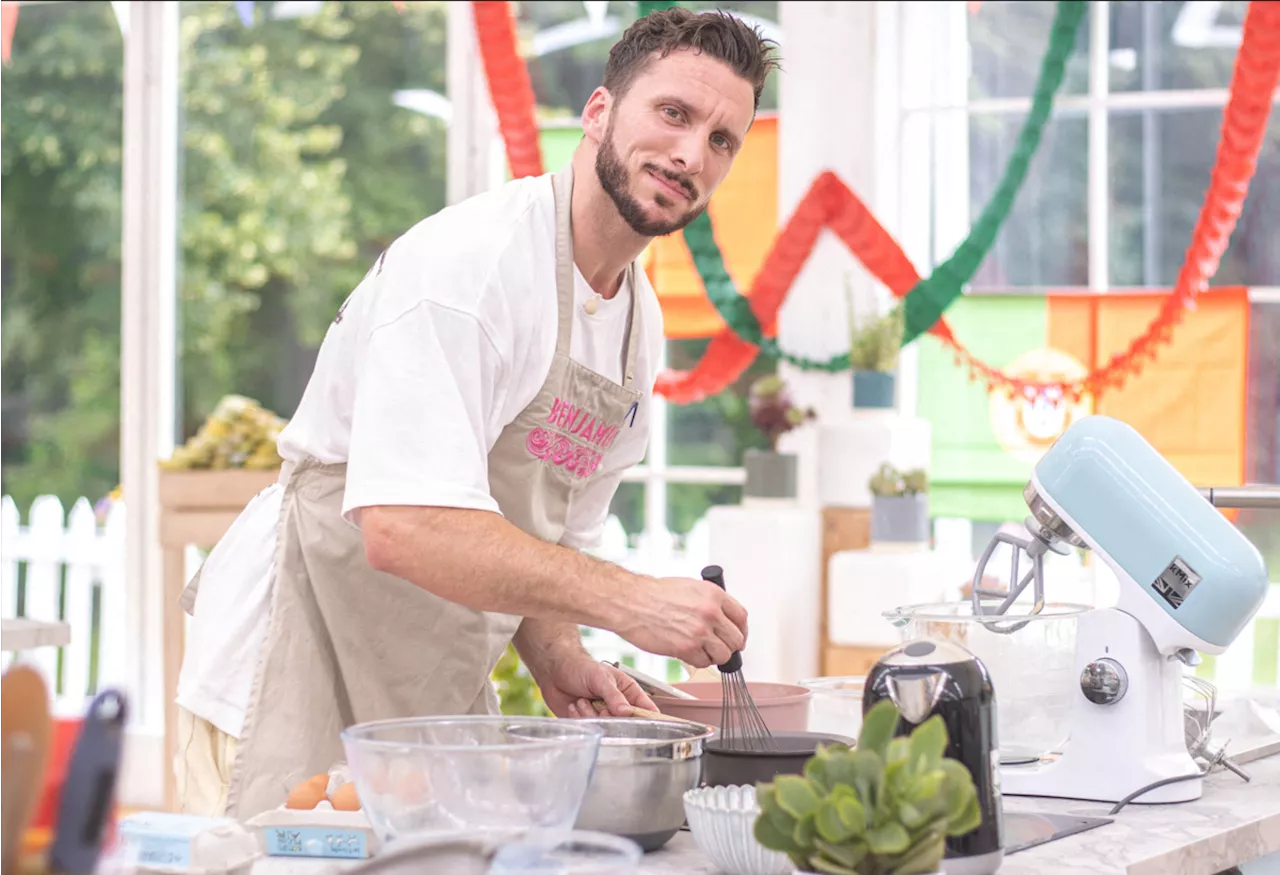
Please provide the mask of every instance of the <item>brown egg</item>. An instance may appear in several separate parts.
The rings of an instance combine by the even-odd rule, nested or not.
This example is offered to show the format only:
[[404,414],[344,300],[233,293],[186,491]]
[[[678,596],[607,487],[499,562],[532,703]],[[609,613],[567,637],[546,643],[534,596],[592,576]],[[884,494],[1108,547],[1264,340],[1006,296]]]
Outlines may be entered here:
[[327,773],[321,773],[312,776],[296,785],[290,792],[289,799],[286,803],[286,807],[295,808],[311,809],[326,798],[329,777]]
[[313,779],[301,783],[291,790],[286,801],[286,808],[302,810],[313,810],[321,801],[325,800],[325,785],[316,783]]
[[360,811],[361,805],[354,782],[348,782],[339,787],[330,799],[331,804],[335,810],[346,811]]

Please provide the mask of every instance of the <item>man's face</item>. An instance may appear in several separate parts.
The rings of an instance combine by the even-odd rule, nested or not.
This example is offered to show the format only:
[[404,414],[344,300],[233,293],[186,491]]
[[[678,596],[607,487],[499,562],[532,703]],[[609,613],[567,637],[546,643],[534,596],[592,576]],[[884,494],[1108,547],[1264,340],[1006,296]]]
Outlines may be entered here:
[[709,199],[727,175],[742,144],[753,117],[754,101],[752,86],[721,61],[685,48],[651,61],[620,99],[611,103],[596,159],[597,176],[625,221],[638,234],[651,237],[668,235],[685,227],[705,209]]

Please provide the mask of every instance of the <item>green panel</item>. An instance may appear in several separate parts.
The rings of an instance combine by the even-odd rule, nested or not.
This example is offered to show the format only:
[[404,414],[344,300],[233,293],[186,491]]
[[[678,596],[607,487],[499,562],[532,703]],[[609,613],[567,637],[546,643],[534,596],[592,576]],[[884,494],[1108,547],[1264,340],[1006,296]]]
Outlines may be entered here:
[[[984,384],[970,379],[966,370],[955,364],[951,351],[931,335],[919,338],[918,414],[931,422],[933,441],[930,475],[932,486],[931,515],[963,517],[987,521],[1019,520],[1028,513],[1020,492],[1031,473],[1031,464],[1011,456],[1000,446],[990,424],[988,395]],[[1043,344],[1047,336],[1047,302],[1043,296],[999,296],[962,297],[947,309],[946,318],[956,336],[977,359],[995,367],[1005,367],[1026,352]]]
[[1280,658],[1280,618],[1259,618],[1254,621],[1254,655],[1252,677],[1253,685],[1261,687],[1274,687],[1280,679],[1280,668],[1277,663]]

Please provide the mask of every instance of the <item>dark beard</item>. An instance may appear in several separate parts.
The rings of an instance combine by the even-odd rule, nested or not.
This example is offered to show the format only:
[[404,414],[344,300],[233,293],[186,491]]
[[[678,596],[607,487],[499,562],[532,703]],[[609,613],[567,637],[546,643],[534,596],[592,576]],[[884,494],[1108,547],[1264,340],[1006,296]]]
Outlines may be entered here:
[[[629,176],[614,147],[612,127],[610,125],[598,151],[595,166],[599,181],[605,192],[609,195],[621,217],[636,234],[646,237],[659,237],[671,234],[684,228],[705,210],[705,205],[692,209],[674,221],[653,220],[648,217],[635,196],[630,193]],[[647,165],[646,170],[660,174],[682,186],[688,191],[693,187],[688,181],[664,172],[659,168]],[[668,206],[672,203],[660,193],[656,199],[660,206]]]

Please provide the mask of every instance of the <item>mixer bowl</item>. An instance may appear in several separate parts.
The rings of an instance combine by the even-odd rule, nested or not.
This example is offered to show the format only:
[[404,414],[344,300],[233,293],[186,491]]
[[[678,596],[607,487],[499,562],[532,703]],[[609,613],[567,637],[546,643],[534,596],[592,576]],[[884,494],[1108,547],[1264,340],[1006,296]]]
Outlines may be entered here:
[[[1015,604],[1003,615],[974,615],[972,602],[968,601],[902,606],[883,614],[899,631],[903,642],[926,637],[948,640],[965,648],[987,666],[995,692],[999,751],[1002,765],[1029,763],[1061,749],[1069,737],[1072,704],[1080,689],[1075,665],[1078,618],[1092,607],[1083,604],[1047,603],[1038,614],[1029,614],[1025,605]],[[1000,600],[992,600],[982,608],[994,607]]]
[[613,834],[635,841],[646,852],[661,848],[680,829],[685,819],[683,797],[685,792],[698,786],[702,773],[704,744],[717,733],[713,727],[679,722],[628,718],[599,718],[577,721],[598,726],[604,731],[593,775],[575,829]]
[[451,831],[526,828],[571,830],[586,794],[604,730],[591,722],[512,716],[418,717],[358,724],[341,733],[349,769],[369,822],[385,844],[403,835]]

